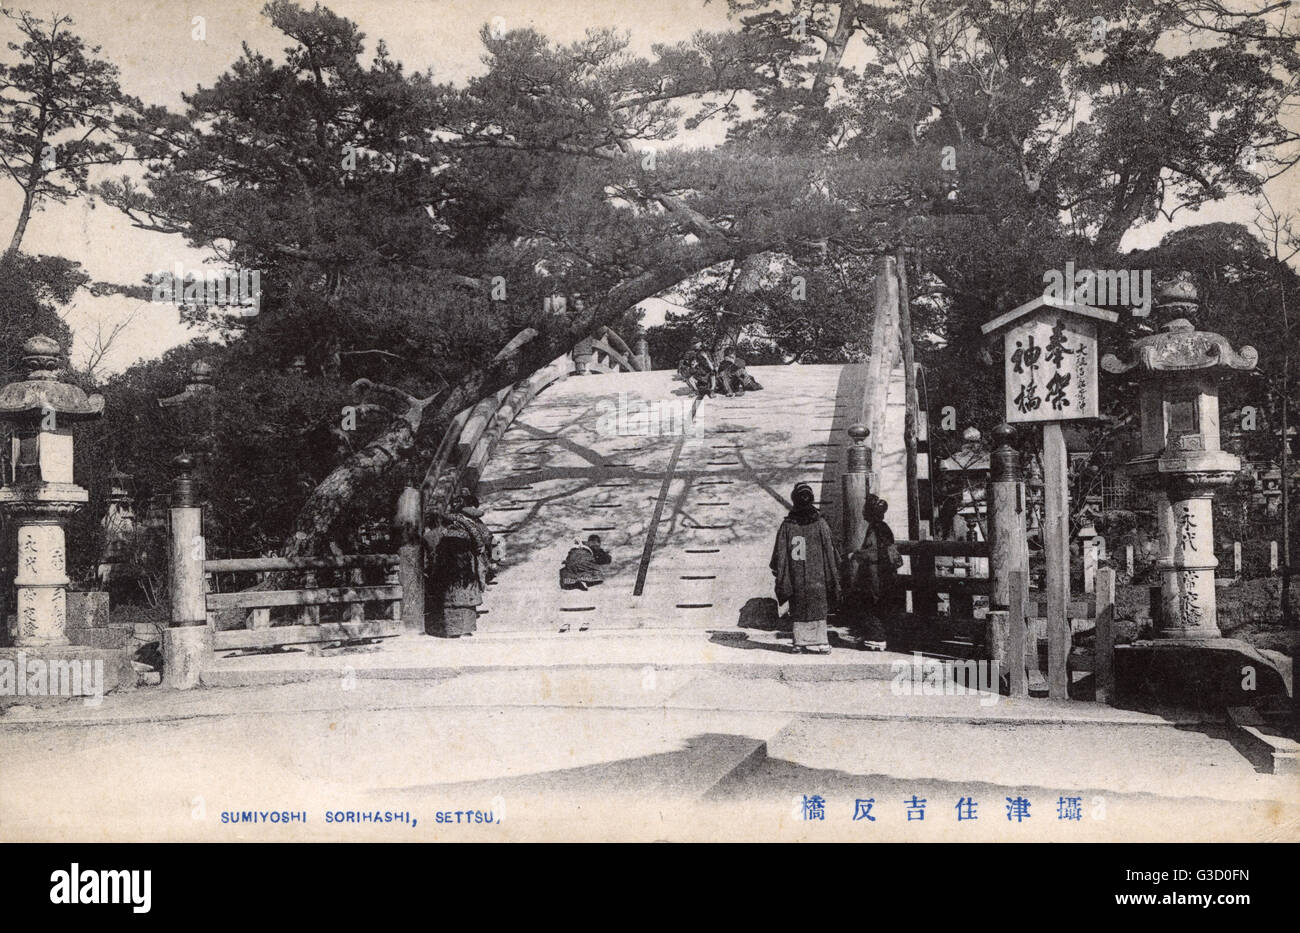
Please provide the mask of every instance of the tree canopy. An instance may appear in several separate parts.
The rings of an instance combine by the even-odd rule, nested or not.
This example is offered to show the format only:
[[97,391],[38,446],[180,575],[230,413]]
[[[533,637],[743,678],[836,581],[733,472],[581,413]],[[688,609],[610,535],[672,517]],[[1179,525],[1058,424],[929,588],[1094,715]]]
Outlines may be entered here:
[[[116,157],[140,163],[137,171],[96,185],[94,194],[143,229],[182,237],[228,268],[259,271],[263,288],[256,316],[230,316],[199,302],[186,313],[227,333],[200,351],[214,366],[213,456],[232,468],[212,478],[231,547],[308,552],[325,546],[421,472],[455,413],[545,363],[600,326],[634,327],[638,302],[666,294],[691,310],[651,336],[657,360],[670,366],[686,331],[744,347],[753,359],[854,360],[866,352],[877,256],[905,253],[912,312],[930,407],[963,398],[962,423],[990,427],[998,416],[998,377],[978,325],[1041,290],[1045,269],[1194,266],[1211,275],[1207,295],[1268,315],[1292,276],[1243,228],[1193,228],[1144,253],[1120,253],[1121,240],[1138,225],[1235,194],[1252,194],[1300,158],[1300,140],[1285,120],[1300,74],[1295,28],[1268,9],[1251,15],[1202,0],[1027,0],[866,4],[857,0],[728,0],[735,27],[633,54],[628,35],[601,28],[565,45],[530,29],[482,33],[484,72],[459,84],[406,68],[351,22],[324,7],[274,0],[262,12],[285,39],[277,54],[245,48],[216,80],[187,94],[179,112],[124,97],[113,102]],[[181,429],[138,414],[148,392],[177,392],[199,350],[183,349],[116,379],[135,431],[164,430],[179,446]],[[113,455],[149,489],[162,489],[166,464],[141,462],[124,440]],[[242,506],[236,486],[276,488],[281,507],[262,511]],[[695,149],[685,143],[706,120],[727,124],[723,144]],[[1129,339],[1143,323],[1129,318],[1113,339]],[[340,426],[343,405],[361,413],[350,428]],[[545,302],[565,295],[564,313]]]

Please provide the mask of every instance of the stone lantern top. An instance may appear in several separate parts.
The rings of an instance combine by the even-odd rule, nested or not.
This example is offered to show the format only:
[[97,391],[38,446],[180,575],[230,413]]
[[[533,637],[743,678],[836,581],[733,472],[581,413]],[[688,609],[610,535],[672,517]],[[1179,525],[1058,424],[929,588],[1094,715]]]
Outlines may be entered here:
[[1162,332],[1138,339],[1130,349],[1131,358],[1126,361],[1108,353],[1101,362],[1102,368],[1113,374],[1121,374],[1139,367],[1144,372],[1180,372],[1221,368],[1244,371],[1253,370],[1258,360],[1258,353],[1253,347],[1245,346],[1239,351],[1234,350],[1227,339],[1220,334],[1198,330],[1184,317],[1165,323]]
[[1155,300],[1156,307],[1163,315],[1171,318],[1192,317],[1196,315],[1200,306],[1198,290],[1190,273],[1183,272],[1161,285]]
[[197,360],[188,368],[188,380],[183,391],[173,396],[158,399],[158,406],[165,408],[171,408],[181,406],[195,398],[213,389],[212,374],[213,370],[210,364],[203,360]]
[[99,394],[87,395],[80,387],[59,380],[62,351],[58,343],[45,335],[38,335],[28,340],[23,346],[24,362],[28,369],[28,379],[8,384],[0,390],[0,421],[40,423],[50,412],[55,413],[57,421],[65,423],[99,418],[103,412],[105,399]]

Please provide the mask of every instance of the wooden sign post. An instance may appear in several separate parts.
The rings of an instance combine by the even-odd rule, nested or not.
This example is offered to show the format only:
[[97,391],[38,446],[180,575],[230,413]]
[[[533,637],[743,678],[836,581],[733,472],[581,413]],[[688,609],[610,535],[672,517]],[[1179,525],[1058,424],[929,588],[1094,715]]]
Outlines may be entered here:
[[1046,571],[1049,697],[1068,699],[1069,679],[1067,664],[1071,645],[1067,608],[1070,596],[1068,459],[1062,426],[1064,421],[1098,417],[1096,321],[1117,322],[1118,313],[1040,296],[982,325],[983,334],[1003,331],[1004,357],[1005,416],[1007,423],[1042,423],[1043,432],[1044,510],[1043,531]]

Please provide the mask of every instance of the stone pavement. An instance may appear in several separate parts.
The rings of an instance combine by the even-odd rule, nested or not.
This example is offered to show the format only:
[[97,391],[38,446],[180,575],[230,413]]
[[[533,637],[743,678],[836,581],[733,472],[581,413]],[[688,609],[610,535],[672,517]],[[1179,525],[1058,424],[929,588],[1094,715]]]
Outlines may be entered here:
[[[296,682],[172,692],[149,688],[110,696],[96,709],[72,701],[55,708],[10,709],[0,720],[6,780],[0,787],[0,839],[391,839],[395,840],[582,839],[1300,839],[1300,778],[1260,774],[1220,724],[1112,709],[1089,703],[970,695],[900,695],[881,657],[845,650],[824,659],[718,645],[704,636],[592,636],[584,643],[570,635],[530,639],[504,636],[476,644],[417,639],[428,652],[483,652],[493,663],[400,667],[384,652],[295,659],[305,677]],[[417,823],[326,823],[328,813],[373,809],[410,813]],[[307,823],[228,822],[280,811],[305,812]],[[805,820],[796,804],[806,796],[824,799],[826,820]],[[979,819],[957,823],[953,806],[963,797],[980,801]],[[1029,820],[1006,820],[1006,798],[1031,800]],[[904,802],[914,796],[928,800],[928,821],[907,820]],[[501,823],[456,823],[456,811],[505,814]],[[1081,800],[1082,821],[1056,819],[1062,797]],[[813,671],[861,666],[853,679],[815,679]],[[852,820],[857,799],[873,799],[877,820]],[[700,663],[704,652],[743,655],[753,661]],[[502,668],[500,648],[509,641],[515,667]],[[608,663],[573,666],[592,651]]]

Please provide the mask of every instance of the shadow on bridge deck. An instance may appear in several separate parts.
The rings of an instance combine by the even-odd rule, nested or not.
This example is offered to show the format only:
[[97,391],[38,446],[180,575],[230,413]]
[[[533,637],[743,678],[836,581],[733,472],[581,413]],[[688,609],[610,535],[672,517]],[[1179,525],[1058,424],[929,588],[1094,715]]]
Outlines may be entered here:
[[[776,627],[769,561],[775,531],[789,507],[789,491],[801,480],[820,490],[820,504],[835,533],[840,532],[839,479],[849,441],[845,430],[861,409],[866,369],[861,365],[755,366],[751,371],[765,389],[732,399],[716,397],[698,403],[671,371],[573,377],[545,391],[526,408],[502,438],[479,486],[488,524],[505,540],[506,556],[486,596],[479,627],[485,631],[578,629]],[[585,591],[560,591],[557,572],[572,542],[595,533],[614,557],[604,583]]]

